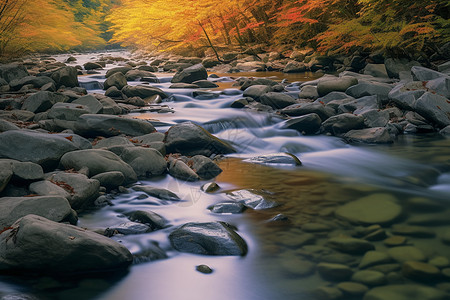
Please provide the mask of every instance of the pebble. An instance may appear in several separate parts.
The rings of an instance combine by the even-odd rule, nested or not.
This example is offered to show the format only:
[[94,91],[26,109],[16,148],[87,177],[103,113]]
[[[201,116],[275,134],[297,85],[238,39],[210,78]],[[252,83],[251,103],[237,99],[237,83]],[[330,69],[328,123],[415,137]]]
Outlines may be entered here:
[[395,260],[399,262],[412,261],[424,261],[426,258],[422,251],[419,249],[415,247],[411,246],[399,246],[401,247],[396,247],[388,249],[388,254]]
[[335,287],[322,286],[315,290],[314,293],[315,299],[326,300],[332,300],[341,299],[343,295],[342,291],[339,289]]
[[326,280],[335,281],[343,281],[347,280],[352,276],[353,272],[348,266],[340,264],[326,263],[320,263],[317,265],[317,269],[321,277],[322,277]]
[[212,270],[209,266],[202,264],[201,265],[197,265],[196,268],[197,271],[204,274],[209,274],[213,272],[213,268]]
[[440,270],[436,267],[430,264],[414,261],[408,261],[403,263],[402,268],[402,272],[404,276],[413,279],[421,281],[430,281],[436,278],[440,274]]
[[338,284],[337,283],[337,288],[338,288],[345,294],[343,295],[354,296],[361,296],[365,294],[369,289],[367,286],[360,283],[352,282],[342,282]]
[[309,261],[298,258],[294,258],[294,259],[287,260],[283,260],[281,264],[282,268],[287,272],[293,275],[300,277],[311,275],[315,270],[316,264],[313,263]]
[[387,253],[378,251],[370,251],[366,252],[361,261],[358,268],[362,269],[377,265],[389,263],[393,260],[392,259]]
[[381,272],[385,274],[388,274],[392,272],[399,271],[401,267],[401,265],[397,263],[393,263],[389,264],[384,264],[373,266],[369,268],[370,270],[377,271]]
[[369,286],[376,286],[385,284],[387,280],[386,281],[386,276],[382,273],[377,271],[369,270],[363,270],[361,271],[355,272],[351,278],[351,280],[357,282],[368,285]]
[[450,264],[450,262],[448,258],[443,256],[437,256],[429,260],[429,264],[430,264],[439,268],[444,268],[449,266]]
[[307,223],[302,226],[301,229],[306,232],[319,232],[330,231],[331,229],[331,227],[327,225],[319,223]]
[[346,237],[337,237],[329,239],[326,243],[326,247],[327,246],[331,248],[345,253],[354,254],[362,254],[366,252],[375,248],[373,244],[365,240]]
[[400,246],[405,244],[407,240],[407,238],[402,236],[392,236],[384,240],[384,244],[387,246],[391,247]]
[[414,237],[425,238],[431,238],[436,236],[434,235],[436,235],[434,231],[424,227],[418,226],[410,226],[408,225],[394,224],[391,229],[392,233],[400,235],[405,235]]

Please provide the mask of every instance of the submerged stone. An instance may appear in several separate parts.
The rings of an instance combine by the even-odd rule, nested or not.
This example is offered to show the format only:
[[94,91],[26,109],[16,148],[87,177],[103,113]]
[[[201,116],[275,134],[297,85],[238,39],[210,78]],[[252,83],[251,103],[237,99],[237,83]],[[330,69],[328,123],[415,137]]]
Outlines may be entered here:
[[298,166],[302,165],[301,161],[294,155],[289,153],[275,153],[273,154],[261,155],[244,160],[244,161],[252,163],[265,164],[284,164],[289,165]]

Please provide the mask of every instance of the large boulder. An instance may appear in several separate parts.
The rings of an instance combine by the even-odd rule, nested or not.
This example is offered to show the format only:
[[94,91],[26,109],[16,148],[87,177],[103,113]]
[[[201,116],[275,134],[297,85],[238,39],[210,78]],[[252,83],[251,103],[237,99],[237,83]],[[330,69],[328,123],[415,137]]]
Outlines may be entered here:
[[205,67],[201,64],[196,64],[183,70],[176,73],[173,77],[171,81],[173,83],[177,83],[181,82],[186,83],[193,83],[194,81],[201,80],[206,80],[208,76]]
[[8,197],[0,198],[0,227],[3,228],[11,226],[16,220],[29,214],[32,214],[40,216],[56,222],[70,221],[75,226],[77,219],[76,214],[75,214],[66,198],[57,196],[37,196],[33,197]]
[[52,107],[48,112],[48,115],[47,115],[49,119],[55,119],[72,121],[76,121],[81,115],[90,113],[87,107],[83,105],[72,103],[55,103]]
[[392,88],[391,84],[381,83],[372,82],[370,83],[366,82],[362,82],[350,87],[346,91],[347,94],[355,98],[359,98],[367,96],[377,95],[382,102],[388,100],[388,95]]
[[156,95],[158,95],[163,99],[168,97],[167,94],[160,89],[155,87],[139,85],[135,86],[131,86],[127,85],[123,87],[122,92],[124,94],[128,97],[139,97],[143,99]]
[[45,91],[40,91],[32,95],[25,100],[22,107],[22,110],[26,110],[31,112],[36,113],[44,112],[51,108],[55,103],[61,102],[65,102],[68,98],[62,94]]
[[[13,172],[13,176],[15,180],[26,181],[31,181],[38,180],[44,178],[44,173],[42,168],[40,165],[30,162],[21,162],[16,160],[6,159],[0,159],[0,163],[6,163],[10,164]],[[5,170],[9,168],[6,167],[6,166],[1,168]]]
[[287,115],[292,116],[300,116],[307,115],[313,113],[318,114],[322,121],[324,121],[331,117],[335,115],[334,109],[325,106],[319,102],[315,102],[311,103],[301,103],[290,105],[282,109],[280,112]]
[[289,129],[293,129],[305,134],[313,134],[317,132],[320,128],[322,121],[320,117],[316,113],[313,113],[294,118],[288,120],[283,124],[283,128]]
[[252,85],[248,87],[244,90],[243,95],[245,97],[250,97],[256,100],[260,98],[263,95],[271,91],[271,87],[270,86],[257,84],[258,85]]
[[108,238],[75,226],[57,223],[36,215],[28,215],[14,222],[11,228],[0,234],[0,271],[13,271],[20,272],[32,270],[33,272],[66,274],[75,273],[127,268],[132,262],[132,255],[124,246]]
[[111,69],[107,71],[105,77],[108,78],[114,74],[118,73],[122,73],[124,76],[128,71],[132,70],[132,67],[128,66],[122,66],[118,67],[112,68]]
[[120,171],[125,177],[125,184],[136,182],[137,178],[136,174],[133,169],[118,156],[112,152],[106,150],[96,149],[89,149],[85,150],[81,150],[68,153],[61,158],[61,165],[65,168],[79,170],[85,167],[89,169],[89,176],[94,176],[98,174],[113,171]]
[[63,155],[68,152],[80,149],[71,141],[61,136],[44,133],[18,130],[12,130],[0,134],[0,158],[9,158],[24,162],[28,161],[41,165],[44,169],[56,166]]
[[155,76],[152,72],[144,70],[130,70],[125,74],[126,80],[131,81],[135,81],[142,78],[149,78],[151,77],[156,79],[156,74]]
[[75,124],[75,130],[79,135],[92,137],[99,136],[103,136],[108,137],[123,134],[131,136],[137,136],[147,134],[155,131],[155,129],[151,123],[143,120],[128,118],[112,115],[83,114]]
[[156,150],[151,148],[137,147],[124,147],[119,156],[127,163],[133,168],[138,177],[149,177],[153,176],[160,175],[166,172],[167,168],[167,163],[161,153]]
[[281,109],[293,104],[297,103],[294,98],[287,94],[280,93],[274,92],[269,92],[260,96],[259,101],[263,104],[270,106],[275,109]]
[[410,110],[414,110],[415,104],[417,100],[426,92],[426,90],[422,82],[418,81],[412,81],[414,82],[399,83],[390,91],[388,95],[389,99],[393,102],[400,108]]
[[192,160],[192,167],[195,171],[201,178],[206,179],[206,180],[211,179],[219,175],[222,171],[222,170],[217,164],[207,157],[201,155],[197,155],[193,157],[192,156],[191,162]]
[[86,95],[79,98],[71,102],[71,103],[80,105],[84,105],[88,110],[90,114],[95,114],[100,113],[103,109],[103,107],[101,103],[94,96],[90,95]]
[[443,77],[447,77],[447,75],[440,72],[429,69],[424,67],[418,66],[414,66],[411,68],[411,72],[414,80],[419,81],[427,81]]
[[371,143],[373,144],[375,143],[380,144],[393,143],[393,138],[391,137],[388,129],[384,127],[375,127],[373,128],[369,128],[357,130],[352,130],[344,134],[343,137],[347,140],[351,142]]
[[247,254],[247,244],[235,231],[229,224],[222,222],[209,222],[207,223],[188,223],[182,226],[170,233],[169,238],[172,246],[178,251],[205,255],[234,255],[241,256]]
[[322,123],[322,132],[329,132],[333,134],[338,136],[347,132],[351,130],[358,129],[362,129],[364,126],[364,116],[358,116],[348,113],[342,114],[330,117],[329,119]]
[[283,70],[284,73],[299,73],[307,71],[307,66],[305,63],[296,61],[289,61]]
[[204,155],[209,157],[213,154],[227,154],[235,152],[234,148],[227,143],[217,138],[212,135],[202,127],[191,122],[184,122],[170,127],[167,133],[165,141],[166,147],[168,153],[179,153],[190,156],[197,155]]
[[93,62],[86,62],[83,66],[85,70],[89,70],[102,69],[103,67],[99,63]]
[[448,99],[439,95],[427,92],[420,97],[415,103],[415,111],[430,121],[436,124],[441,128],[443,128],[450,125],[450,104]]
[[326,95],[331,92],[344,92],[350,87],[354,85],[358,84],[358,79],[354,77],[348,76],[342,76],[344,77],[335,78],[331,77],[323,80],[319,80],[318,84],[317,85],[317,90],[318,94],[322,97]]
[[127,80],[125,76],[120,72],[116,72],[107,78],[104,83],[104,90],[106,90],[113,86],[120,90],[127,85]]
[[385,64],[386,70],[390,78],[399,78],[401,72],[410,72],[412,67],[415,66],[421,66],[419,65],[421,64],[416,61],[410,61],[406,59],[397,59],[389,58],[385,60]]
[[60,86],[71,87],[77,87],[79,86],[78,77],[78,72],[76,68],[74,67],[69,66],[65,66],[60,68],[54,72],[51,76],[51,78],[55,81],[57,88],[62,87]]
[[27,70],[23,65],[15,63],[10,63],[12,64],[0,65],[0,78],[2,78],[8,82],[8,83],[14,80],[20,79],[24,77],[29,76],[29,74]]
[[12,90],[19,90],[25,85],[31,84],[35,88],[40,88],[47,84],[55,84],[54,80],[47,76],[27,76],[20,79],[16,79],[11,81],[9,84]]
[[176,178],[187,181],[196,181],[200,179],[198,175],[183,161],[179,159],[172,159],[169,164],[169,166],[168,170],[169,174],[175,178]]

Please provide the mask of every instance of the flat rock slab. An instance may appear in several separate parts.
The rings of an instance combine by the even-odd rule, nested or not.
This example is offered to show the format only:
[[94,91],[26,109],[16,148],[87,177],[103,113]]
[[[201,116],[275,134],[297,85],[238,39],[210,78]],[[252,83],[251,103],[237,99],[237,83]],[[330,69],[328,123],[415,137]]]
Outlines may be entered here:
[[244,239],[229,225],[223,222],[209,222],[207,223],[188,223],[173,231],[169,236],[171,244],[177,251],[199,254],[208,255],[242,256],[246,254],[248,248]]
[[372,225],[373,224],[388,224],[392,222],[401,215],[402,211],[401,206],[394,202],[397,200],[392,196],[388,194],[374,194],[348,203],[338,208],[335,212],[336,216],[356,224]]
[[0,271],[9,271],[22,272],[27,269],[42,273],[57,273],[64,274],[121,269],[127,268],[132,263],[132,255],[124,246],[104,236],[74,226],[54,222],[42,217],[34,215],[28,215],[14,222],[11,229],[4,231],[0,236]]

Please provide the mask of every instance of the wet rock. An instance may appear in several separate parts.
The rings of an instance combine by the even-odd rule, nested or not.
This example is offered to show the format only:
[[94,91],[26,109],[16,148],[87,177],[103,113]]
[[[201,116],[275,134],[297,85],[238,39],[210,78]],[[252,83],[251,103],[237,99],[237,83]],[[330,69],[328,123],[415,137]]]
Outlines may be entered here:
[[389,274],[390,274],[394,273],[398,275],[399,276],[401,275],[396,273],[395,273],[401,269],[401,265],[397,263],[392,263],[390,264],[386,264],[376,265],[369,268],[371,270],[380,272],[387,275],[387,278],[390,283],[392,283],[391,279],[389,278]]
[[312,113],[300,117],[294,118],[287,120],[283,126],[283,128],[292,129],[294,129],[302,133],[307,134],[313,134],[317,132],[320,128],[322,121],[318,114]]
[[203,265],[197,265],[196,268],[197,271],[204,274],[209,274],[213,272],[213,268],[212,270],[209,266],[205,265],[201,264]]
[[230,202],[222,202],[209,207],[207,208],[210,209],[212,213],[223,214],[238,214],[243,212],[246,208],[242,203]]
[[211,179],[219,175],[222,171],[219,166],[210,159],[202,155],[197,155],[193,157],[189,160],[193,162],[192,167],[195,172],[203,179],[207,179],[205,180]]
[[370,286],[377,286],[382,285],[386,283],[386,276],[382,273],[377,271],[369,270],[361,270],[363,271],[358,271],[353,274],[351,278],[352,280],[353,281],[364,284]]
[[57,89],[58,88],[62,87],[60,86],[71,87],[77,87],[79,86],[77,70],[75,67],[67,66],[58,69],[54,72],[52,73],[51,78],[55,81]]
[[386,70],[390,78],[399,78],[401,72],[410,72],[411,68],[414,66],[420,66],[420,63],[419,63],[415,61],[410,61],[406,59],[397,59],[389,58],[385,60],[385,64]]
[[28,131],[11,130],[0,134],[0,157],[13,159],[26,162],[27,161],[38,164],[45,168],[57,165],[60,159],[65,153],[79,149],[73,144],[74,143],[63,137],[44,133]]
[[195,81],[202,80],[206,80],[208,76],[205,67],[204,68],[202,64],[197,64],[190,67],[186,68],[181,71],[177,72],[173,77],[171,81],[173,83],[183,82],[186,83],[192,83]]
[[405,244],[407,240],[406,237],[400,236],[392,236],[384,240],[384,244],[389,247],[391,247],[400,246]]
[[246,78],[244,82],[241,85],[240,90],[245,91],[248,87],[256,85],[259,85],[273,87],[279,85],[279,82],[270,79],[264,78]]
[[94,114],[100,113],[102,111],[103,107],[101,103],[94,97],[91,95],[85,95],[87,96],[83,96],[71,102],[72,104],[76,104],[83,105],[88,108],[89,113]]
[[31,270],[42,273],[60,273],[65,274],[77,272],[101,271],[128,267],[132,261],[131,253],[122,245],[112,240],[95,233],[74,226],[57,223],[36,215],[27,215],[12,225],[13,229],[8,230],[0,234],[0,270],[7,271]]
[[0,226],[3,228],[11,226],[16,220],[29,214],[34,214],[48,219],[57,222],[69,221],[72,224],[76,224],[77,220],[76,213],[71,208],[66,198],[55,196],[37,196],[35,197],[2,197],[0,203]]
[[164,218],[158,214],[154,212],[150,211],[146,211],[138,210],[137,211],[133,211],[125,214],[128,218],[131,221],[141,223],[150,226],[152,230],[156,230],[164,228],[169,224],[169,221]]
[[280,93],[274,92],[267,92],[269,93],[265,93],[259,97],[259,100],[262,104],[270,106],[275,109],[281,109],[293,104],[297,103],[295,99],[287,94]]
[[134,145],[128,138],[121,136],[115,136],[113,137],[97,140],[99,141],[94,144],[93,148],[96,149],[104,148],[108,148],[116,146],[134,146]]
[[106,187],[107,189],[108,190],[116,188],[124,183],[125,179],[125,177],[122,172],[116,171],[110,171],[112,172],[107,172],[101,173],[91,177],[91,178],[99,181],[100,182],[100,186]]
[[61,184],[63,188],[68,189],[71,194],[69,201],[72,208],[78,210],[85,208],[93,204],[93,202],[99,195],[99,191],[100,183],[96,180],[90,179],[86,176],[82,174],[61,172],[57,172],[50,175],[49,180]]
[[127,163],[133,168],[138,177],[149,177],[153,176],[160,175],[166,172],[167,168],[167,163],[164,158],[160,152],[156,150],[151,148],[137,147],[125,147],[119,156]]
[[314,290],[313,293],[315,298],[313,299],[328,300],[333,300],[342,299],[343,293],[339,288],[326,286],[322,286]]
[[213,193],[217,191],[221,188],[218,184],[214,182],[209,182],[211,183],[207,183],[202,186],[201,189],[203,191],[206,193]]
[[105,77],[108,78],[117,73],[122,73],[120,74],[124,75],[129,71],[133,69],[129,66],[121,66],[119,67],[111,68],[111,69],[107,71]]
[[44,196],[58,196],[66,198],[67,200],[71,199],[71,193],[60,186],[47,180],[42,180],[44,181],[38,181],[31,184],[30,183],[29,190],[34,194]]
[[125,76],[126,80],[130,81],[134,81],[138,80],[142,78],[149,78],[151,77],[156,78],[156,77],[151,71],[141,70],[137,69],[139,70],[130,70],[126,72]]
[[98,136],[104,136],[108,137],[123,134],[131,136],[137,136],[147,134],[155,131],[155,129],[151,123],[143,120],[134,119],[111,115],[106,115],[86,114],[81,116],[75,124],[75,132],[83,136],[95,137]]
[[371,250],[375,249],[374,245],[369,242],[365,240],[358,239],[346,237],[337,237],[329,239],[326,243],[326,247],[327,246],[331,248],[345,253],[354,254],[363,254]]
[[333,116],[328,119],[322,123],[322,132],[329,132],[339,136],[340,135],[345,133],[351,130],[360,129],[364,127],[364,118],[361,116],[356,116],[352,114],[348,113],[344,113],[339,115]]
[[419,249],[415,247],[411,246],[401,246],[399,247],[395,247],[388,249],[388,254],[395,260],[399,262],[412,261],[424,261],[426,258],[422,251]]
[[237,202],[241,203],[247,207],[257,210],[262,210],[272,208],[279,205],[274,201],[266,198],[266,197],[256,194],[249,190],[238,190],[231,192],[227,193],[227,196],[231,199]]
[[118,156],[110,151],[97,149],[89,149],[87,150],[81,150],[68,153],[61,158],[61,165],[65,168],[79,170],[85,167],[88,168],[90,177],[98,174],[113,171],[119,171],[125,176],[125,180],[124,184],[134,183],[138,179],[133,169]]
[[364,74],[366,75],[370,75],[376,77],[388,78],[388,76],[385,65],[383,64],[367,64],[364,69]]
[[288,153],[275,153],[273,154],[261,155],[244,160],[244,161],[252,163],[265,164],[283,164],[295,166],[299,166],[303,164],[301,162],[295,155]]
[[105,230],[104,235],[109,237],[113,236],[117,234],[128,235],[143,234],[148,233],[153,231],[151,227],[145,224],[138,223],[134,222],[127,222],[118,225],[109,227]]
[[326,263],[319,263],[317,266],[318,274],[319,272],[320,276],[326,280],[335,281],[343,281],[348,280],[352,276],[353,272],[348,266],[340,264]]
[[180,153],[187,156],[202,155],[209,157],[213,154],[225,154],[234,153],[235,151],[229,144],[215,137],[198,125],[191,122],[185,122],[173,126],[168,130],[165,142],[167,151],[169,153]]
[[150,196],[155,197],[162,200],[177,201],[181,200],[180,199],[177,194],[174,193],[166,189],[158,188],[150,186],[140,186],[138,185],[133,187],[133,190],[137,191],[141,191],[145,193]]
[[199,81],[194,81],[193,84],[194,84],[201,88],[215,88],[219,87],[218,85],[213,82],[212,82],[208,80],[197,80]]
[[284,108],[280,112],[284,114],[291,116],[301,116],[313,113],[316,113],[320,117],[322,121],[324,121],[331,117],[335,115],[334,109],[327,107],[320,103],[315,102],[313,103],[302,103],[290,105]]
[[356,130],[351,130],[343,135],[344,138],[350,142],[355,143],[355,142],[362,143],[367,143],[384,144],[393,143],[393,139],[390,134],[388,129],[384,127],[374,127],[376,128],[371,128]]
[[434,94],[426,92],[422,95],[415,103],[414,107],[417,112],[424,117],[432,122],[437,124],[442,128],[446,126],[450,125],[450,104],[447,98]]
[[317,85],[317,91],[320,97],[322,97],[326,95],[331,92],[344,92],[350,87],[354,85],[358,84],[358,80],[354,77],[346,76],[342,76],[344,77],[335,78],[331,78],[324,80],[320,80]]
[[143,245],[141,245],[137,250],[136,247],[132,253],[133,257],[133,263],[136,264],[163,259],[167,258],[168,257],[164,250],[160,248],[157,242],[153,241],[149,241]]
[[32,76],[27,76],[20,79],[16,79],[9,82],[11,89],[16,91],[20,90],[23,86],[27,85],[31,85],[35,88],[40,88],[49,83],[55,85],[55,84],[54,80],[47,76],[38,76],[40,77]]
[[71,121],[76,121],[81,115],[89,113],[88,108],[83,105],[76,104],[72,103],[55,103],[52,107],[48,112],[48,118],[51,119],[55,119]]
[[368,268],[377,265],[384,264],[392,262],[392,259],[387,253],[378,251],[369,251],[365,253],[365,254],[361,260],[361,261],[358,267],[362,269]]
[[439,213],[429,214],[415,215],[411,216],[407,221],[408,224],[422,226],[430,226],[449,225],[450,223],[449,212],[445,212]]
[[421,82],[414,81],[416,82],[412,82],[400,83],[398,84],[389,92],[388,96],[391,101],[395,103],[398,107],[410,110],[414,110],[416,101],[427,91]]
[[360,283],[352,282],[342,282],[338,284],[337,285],[337,289],[338,288],[342,291],[344,295],[352,297],[360,297],[364,295],[369,289],[367,286]]
[[450,266],[450,261],[447,257],[441,256],[436,256],[429,260],[429,264],[430,264],[436,267],[440,268],[444,268]]
[[319,95],[317,91],[317,87],[309,85],[307,85],[302,87],[298,96],[298,98],[303,99],[315,99],[319,98]]
[[206,255],[236,255],[241,256],[247,254],[247,244],[234,230],[231,226],[223,222],[209,222],[207,223],[188,223],[182,226],[170,233],[169,238],[172,246],[178,251]]
[[308,233],[304,233],[300,234],[295,234],[284,236],[282,236],[280,243],[290,248],[297,248],[306,245],[314,243],[315,239],[315,235]]
[[244,98],[240,99],[239,99],[233,102],[230,106],[230,107],[235,108],[242,108],[249,104],[248,100]]
[[371,109],[373,110],[368,110],[364,112],[361,114],[364,118],[364,122],[366,127],[372,127],[370,128],[381,127],[385,127],[388,123],[390,119],[390,116],[388,111],[382,110],[384,111],[380,111],[377,109]]
[[322,232],[331,231],[332,229],[331,227],[325,224],[319,223],[307,223],[302,226],[301,229],[306,232],[313,232],[317,233],[318,232]]
[[196,181],[200,179],[200,177],[185,163],[181,160],[175,159],[169,163],[169,168],[168,170],[170,175],[174,177],[182,180],[191,181]]
[[340,253],[332,253],[330,254],[326,254],[320,257],[320,261],[330,263],[343,264],[349,266],[356,266],[357,264],[358,259],[354,256],[346,254]]
[[436,267],[430,264],[414,261],[405,261],[402,266],[402,272],[404,276],[413,279],[420,281],[431,281],[437,278],[440,274],[440,270]]
[[288,63],[283,70],[284,73],[301,73],[307,71],[307,67],[305,63],[296,61],[289,61]]
[[118,72],[108,77],[104,83],[104,85],[103,89],[106,90],[110,89],[111,87],[115,87],[119,90],[120,90],[127,85],[127,80],[124,75],[120,72]]
[[415,81],[427,81],[443,77],[446,77],[447,75],[440,72],[429,69],[424,67],[418,66],[413,66],[411,69],[411,73]]
[[40,91],[26,99],[23,104],[22,109],[35,113],[44,112],[51,108],[55,103],[60,102],[64,102],[68,99],[64,95],[50,92],[46,91]]
[[448,299],[447,294],[443,291],[430,287],[420,285],[416,284],[405,284],[401,285],[390,285],[379,287],[374,288],[367,292],[362,300],[384,300],[388,299],[405,300],[415,299],[428,300],[443,300]]
[[282,261],[281,266],[283,270],[290,274],[290,276],[302,277],[310,275],[314,273],[316,266],[316,264],[312,262],[303,259],[295,258],[294,259],[284,260]]
[[256,72],[263,71],[267,68],[266,67],[265,63],[258,61],[248,61],[246,62],[241,62],[236,65],[236,69],[240,70],[238,71],[249,72]]
[[199,86],[194,84],[182,83],[174,83],[168,88],[175,89],[195,89],[199,88]]
[[271,87],[266,85],[253,85],[244,90],[243,95],[244,97],[248,97],[252,98],[256,100],[259,100],[260,97],[267,93],[271,91]]
[[402,211],[401,206],[396,203],[396,199],[392,195],[386,194],[374,194],[348,203],[338,208],[335,212],[337,217],[344,219],[353,223],[369,225],[374,224],[387,224],[391,223],[401,215]]
[[391,229],[392,233],[399,235],[403,235],[415,237],[426,238],[431,238],[435,236],[436,234],[434,231],[429,229],[425,227],[417,226],[404,225],[400,224],[394,224]]
[[349,95],[355,98],[359,98],[367,96],[377,95],[381,101],[388,101],[388,95],[392,88],[392,85],[383,83],[367,82],[362,82],[348,88],[345,92]]
[[0,133],[3,132],[11,130],[19,130],[20,128],[14,124],[8,121],[1,119],[0,120]]
[[12,63],[10,64],[5,64],[0,66],[0,78],[2,78],[8,83],[14,80],[16,80],[29,76],[29,74],[27,70],[23,65],[16,63]]
[[139,97],[143,99],[145,99],[151,97],[155,95],[159,95],[162,99],[164,99],[168,97],[168,95],[160,89],[155,87],[139,85],[135,86],[131,86],[127,85],[126,86],[122,88],[122,93],[126,95],[128,97]]

